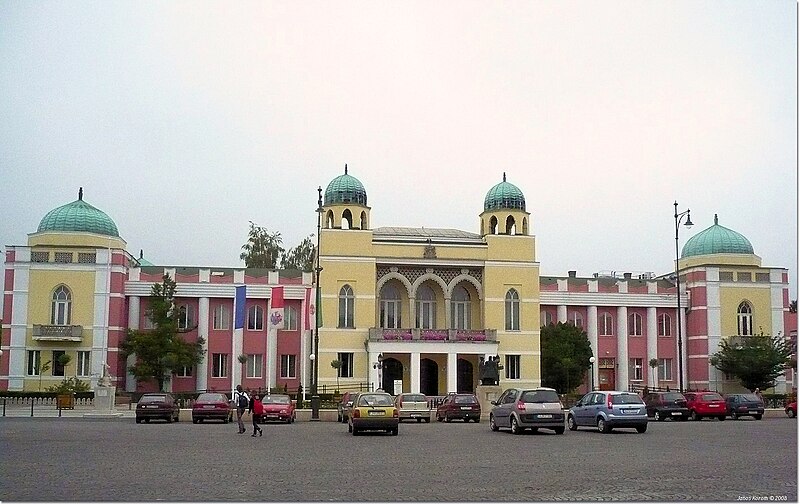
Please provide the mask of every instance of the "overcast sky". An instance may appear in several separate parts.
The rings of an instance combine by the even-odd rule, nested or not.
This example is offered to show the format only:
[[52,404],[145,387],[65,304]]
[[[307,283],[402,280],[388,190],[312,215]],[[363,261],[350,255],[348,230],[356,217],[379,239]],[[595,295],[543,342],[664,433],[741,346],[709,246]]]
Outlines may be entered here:
[[75,200],[80,185],[86,201],[111,215],[132,254],[165,265],[239,266],[250,220],[282,234],[286,249],[316,231],[317,188],[342,173],[345,162],[367,190],[373,226],[425,226],[477,231],[486,192],[506,175],[525,194],[543,275],[590,274],[604,270],[667,273],[674,263],[674,201],[691,212],[694,228],[681,231],[680,244],[710,225],[716,212],[721,224],[747,236],[766,266],[789,267],[793,298],[797,297],[797,8],[795,1],[590,1],[218,2],[46,2],[5,0],[0,5],[0,245],[23,245],[48,210]]

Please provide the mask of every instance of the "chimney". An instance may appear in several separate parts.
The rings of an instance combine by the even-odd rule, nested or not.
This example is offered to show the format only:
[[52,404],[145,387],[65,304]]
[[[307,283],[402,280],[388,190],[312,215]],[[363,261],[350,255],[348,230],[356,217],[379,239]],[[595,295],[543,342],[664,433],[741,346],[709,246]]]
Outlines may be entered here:
[[576,275],[577,271],[575,270],[571,270],[567,272],[569,273],[568,274],[569,278],[576,278]]
[[624,279],[629,280],[632,278],[632,273],[628,272],[627,272],[625,273],[624,274]]

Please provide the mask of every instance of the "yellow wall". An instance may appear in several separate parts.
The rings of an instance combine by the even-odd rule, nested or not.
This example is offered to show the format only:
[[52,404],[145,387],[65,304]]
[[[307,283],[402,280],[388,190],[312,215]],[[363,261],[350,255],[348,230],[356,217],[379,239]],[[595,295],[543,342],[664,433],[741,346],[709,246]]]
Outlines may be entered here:
[[698,266],[723,266],[727,265],[736,266],[742,266],[761,267],[761,259],[758,255],[742,254],[707,254],[709,255],[692,256],[680,259],[679,264],[681,269]]
[[[30,270],[30,276],[28,306],[28,325],[38,324],[49,325],[51,321],[51,305],[53,292],[59,285],[63,284],[69,288],[72,294],[71,317],[71,324],[83,326],[83,341],[80,345],[92,345],[92,328],[94,321],[94,303],[95,271],[37,270]],[[27,333],[26,346],[36,346],[47,343],[33,340],[30,328]],[[70,342],[54,342],[61,346]]]
[[125,249],[126,243],[122,238],[86,233],[67,233],[45,232],[29,234],[28,245],[32,247],[37,246],[44,246],[56,248],[61,246],[78,247],[105,248],[118,248]]
[[772,328],[771,294],[769,284],[760,285],[753,283],[742,284],[742,287],[720,287],[720,300],[721,310],[720,314],[722,337],[736,335],[738,331],[737,322],[737,312],[739,305],[742,301],[748,301],[753,309],[753,330],[757,335],[763,329],[764,333],[774,335],[777,331]]

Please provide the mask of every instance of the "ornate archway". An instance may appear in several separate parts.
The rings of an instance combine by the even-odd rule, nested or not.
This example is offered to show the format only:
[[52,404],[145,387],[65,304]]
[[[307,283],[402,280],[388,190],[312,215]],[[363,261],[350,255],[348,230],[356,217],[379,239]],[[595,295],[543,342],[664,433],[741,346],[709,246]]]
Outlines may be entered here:
[[431,396],[435,396],[439,395],[438,390],[438,364],[430,359],[424,358],[420,360],[420,393]]

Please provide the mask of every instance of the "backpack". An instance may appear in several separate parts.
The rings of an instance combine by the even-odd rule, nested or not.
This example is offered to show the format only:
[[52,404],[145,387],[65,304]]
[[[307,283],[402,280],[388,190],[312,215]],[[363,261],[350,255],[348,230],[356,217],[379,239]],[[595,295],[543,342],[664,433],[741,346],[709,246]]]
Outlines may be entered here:
[[249,402],[247,396],[243,393],[239,393],[237,406],[241,409],[245,409],[249,407]]

